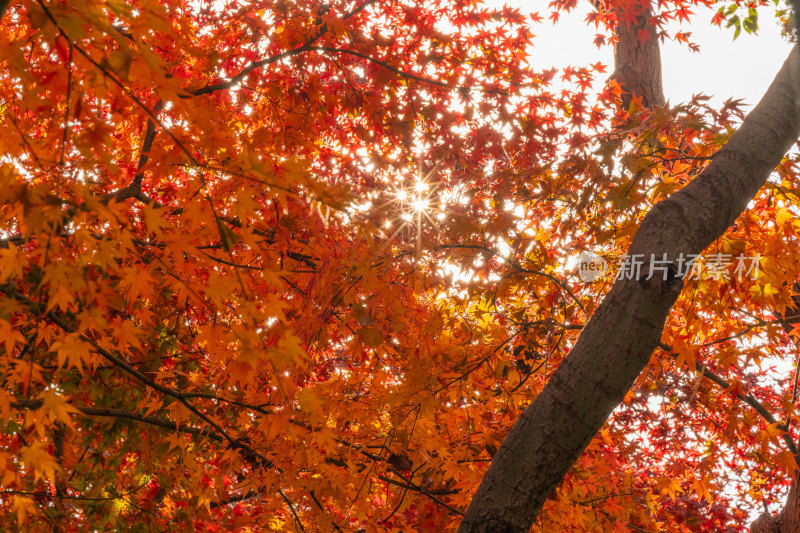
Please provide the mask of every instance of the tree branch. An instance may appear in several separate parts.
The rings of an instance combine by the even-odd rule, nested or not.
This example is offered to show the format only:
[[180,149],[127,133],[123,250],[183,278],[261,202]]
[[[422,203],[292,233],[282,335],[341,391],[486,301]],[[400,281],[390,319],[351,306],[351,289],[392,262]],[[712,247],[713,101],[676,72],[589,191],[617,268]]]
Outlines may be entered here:
[[10,4],[10,0],[0,0],[0,20],[4,16]]
[[[193,435],[206,437],[216,441],[223,441],[222,437],[210,430],[189,425],[181,424],[165,419],[151,416],[147,416],[128,410],[116,408],[112,408],[81,406],[70,405],[74,408],[86,416],[94,416],[127,419],[138,421],[151,425],[165,429],[174,430],[179,432]],[[28,399],[16,399],[12,406],[16,408],[35,410],[40,408],[43,404],[42,400]]]
[[[773,414],[768,411],[764,405],[760,402],[751,394],[745,395],[737,391],[736,397],[750,406],[769,424],[779,424]],[[705,377],[717,385],[723,390],[729,389],[731,385],[728,381],[707,368],[702,364],[696,361],[695,365],[698,372]],[[796,456],[798,455],[798,450],[789,433],[784,433],[783,439],[788,449]],[[673,358],[677,357],[670,346],[664,343],[659,343],[658,347]]]
[[[145,134],[137,165],[137,172],[132,181],[129,185],[118,191],[110,193],[103,197],[101,201],[106,204],[113,198],[117,203],[133,197],[134,198],[148,204],[153,201],[142,192],[142,185],[144,174],[144,167],[149,160],[149,156],[156,134],[156,123],[150,118],[148,118]],[[159,100],[152,110],[157,115],[162,109],[163,101]]]
[[[311,45],[320,39],[328,32],[328,28],[327,24],[322,24],[317,32],[302,45],[297,48],[283,52],[261,60],[255,61],[225,82],[221,82],[198,89],[188,91],[191,95],[181,97],[188,97],[209,94],[218,91],[228,89],[234,86],[247,76],[252,71],[276,62],[311,50]],[[369,6],[377,2],[379,0],[368,0],[362,4],[343,16],[342,20],[346,20],[361,12]]]
[[[79,334],[82,340],[92,345],[95,351],[113,364],[145,385],[167,396],[174,398],[182,404],[190,411],[214,429],[217,434],[228,443],[231,448],[237,450],[244,460],[254,467],[272,468],[274,466],[272,462],[254,449],[248,446],[240,439],[234,439],[218,424],[196,407],[182,394],[156,382],[127,362],[112,354],[99,345],[95,340],[83,334]],[[60,329],[68,333],[78,333],[75,329],[67,324],[65,320],[53,311],[48,311],[42,315]],[[39,310],[38,304],[4,286],[0,288],[0,292],[25,304],[38,314]]]
[[800,54],[795,46],[761,101],[745,119],[740,128],[714,156],[704,171],[684,188],[653,207],[644,218],[628,252],[628,256],[665,257],[672,263],[672,274],[664,281],[657,276],[617,280],[586,325],[576,343],[542,391],[521,415],[497,452],[459,528],[460,532],[527,532],[544,503],[616,407],[620,404],[658,345],[667,315],[680,293],[683,283],[677,276],[677,259],[682,254],[699,254],[732,225],[800,135],[800,92],[796,83],[800,76]]
[[[634,97],[641,98],[642,106],[647,107],[664,105],[665,101],[662,84],[661,60],[658,39],[655,30],[650,23],[652,13],[647,1],[641,12],[636,15],[634,21],[630,23],[620,20],[615,29],[618,41],[615,47],[615,70],[611,77],[616,79],[625,93],[622,97],[623,106],[627,109]],[[649,35],[645,40],[640,39],[642,34]]]

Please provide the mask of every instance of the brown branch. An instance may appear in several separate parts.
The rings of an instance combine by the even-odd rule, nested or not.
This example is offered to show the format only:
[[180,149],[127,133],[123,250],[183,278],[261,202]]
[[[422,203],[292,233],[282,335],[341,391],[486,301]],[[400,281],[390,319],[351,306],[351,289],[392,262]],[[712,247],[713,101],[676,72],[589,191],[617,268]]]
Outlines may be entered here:
[[[737,391],[736,397],[750,406],[769,424],[780,424],[773,415],[751,394],[745,395]],[[723,378],[710,370],[703,364],[696,362],[695,365],[698,372],[724,390],[730,389],[731,384]],[[782,437],[788,449],[796,456],[798,455],[798,449],[787,431]],[[660,349],[674,358],[677,357],[670,346],[664,343],[658,343]]]
[[[157,132],[155,123],[152,118],[148,118],[145,135],[143,141],[138,161],[136,174],[129,185],[117,191],[105,195],[101,200],[104,205],[112,199],[117,202],[121,202],[129,198],[133,198],[148,204],[153,201],[143,193],[142,188],[144,173],[144,167],[147,163],[149,159],[149,155]],[[156,114],[160,113],[163,105],[163,101],[159,100],[152,110]]]
[[460,89],[465,89],[469,90],[471,88],[458,86],[451,86],[446,83],[414,74],[400,69],[382,60],[370,56],[354,50],[335,47],[308,47],[308,51],[315,51],[327,53],[336,53],[354,56],[371,62],[404,78],[445,88]]
[[[216,441],[224,440],[218,435],[210,430],[184,424],[180,424],[170,420],[151,416],[146,416],[136,412],[124,409],[82,406],[70,405],[75,409],[87,416],[94,416],[127,419],[138,421],[154,426],[197,436],[207,437]],[[43,404],[42,400],[26,399],[18,399],[10,405],[15,408],[35,410],[41,408]]]
[[[746,403],[751,407],[769,424],[777,424],[778,422],[775,418],[752,394],[744,395],[738,392],[736,396],[740,400]],[[701,363],[696,362],[695,365],[699,373],[717,385],[723,390],[727,390],[732,385],[723,378],[709,369]],[[702,344],[701,347],[707,347],[740,337],[757,327],[768,325],[779,322],[780,320],[774,321],[762,321],[752,324],[748,324],[744,330],[736,334]],[[793,454],[798,455],[798,449],[788,433],[783,434],[783,439],[789,449]],[[659,343],[659,348],[673,358],[677,358],[677,354],[672,351],[672,347],[664,343]],[[584,325],[578,324],[565,326],[557,325],[566,329],[582,329]],[[793,316],[786,319],[798,318]]]
[[[252,71],[289,57],[297,55],[311,50],[311,45],[320,39],[328,32],[328,28],[327,24],[323,24],[318,31],[301,46],[292,50],[288,50],[265,59],[255,61],[225,82],[221,82],[198,89],[188,91],[191,96],[180,96],[186,98],[193,96],[197,96],[231,88],[248,75]],[[375,3],[379,0],[368,0],[348,13],[343,16],[342,20],[346,20],[361,12],[370,5]]]
[[442,506],[458,516],[464,516],[463,512],[455,508],[435,497],[432,493],[413,483],[407,480],[401,482],[380,474],[378,478],[386,482],[408,490],[414,491],[424,495],[433,501],[437,504]]
[[296,523],[300,530],[304,532],[305,529],[301,521],[293,504],[283,491],[282,489],[278,489],[277,491],[288,507],[293,516]]
[[511,266],[517,270],[508,275],[521,274],[529,274],[538,275],[547,278],[559,288],[568,294],[582,312],[585,310],[579,299],[575,296],[571,289],[562,281],[552,275],[542,271],[523,268],[515,262],[508,259],[499,252],[487,246],[467,244],[445,244],[437,247],[436,250],[457,249],[472,249],[481,251],[492,256],[497,256]]
[[205,256],[215,262],[236,268],[248,270],[254,270],[259,271],[263,270],[262,268],[257,266],[247,265],[240,264],[222,259],[209,254],[204,252],[200,252]]
[[[127,362],[115,356],[102,347],[93,339],[83,334],[78,334],[82,340],[92,345],[96,352],[107,360],[145,385],[165,395],[176,399],[190,411],[214,429],[228,444],[231,448],[237,450],[245,461],[255,467],[260,466],[270,468],[274,466],[272,462],[254,449],[248,446],[240,439],[234,439],[218,424],[197,408],[182,394],[156,382]],[[53,311],[48,311],[42,315],[60,329],[68,333],[77,333],[76,329],[68,325],[65,320]],[[39,305],[27,298],[5,287],[0,287],[0,292],[25,304],[39,315]]]
[[64,126],[63,130],[60,154],[59,163],[63,168],[65,158],[65,154],[69,128],[68,129],[69,116],[69,112],[71,100],[73,67],[72,63],[73,55],[73,48],[70,43],[69,49],[67,81],[67,88],[65,100]]
[[405,481],[401,482],[380,474],[378,478],[389,483],[402,488],[416,492],[425,493],[431,495],[449,495],[460,494],[461,491],[448,489],[426,490],[416,485],[411,484]]
[[210,508],[214,508],[221,507],[231,504],[241,502],[255,497],[261,494],[260,492],[250,490],[247,492],[240,495],[234,496],[229,497],[223,500],[209,503]]
[[141,485],[123,494],[116,496],[101,497],[71,496],[55,494],[42,491],[30,491],[8,490],[0,491],[0,495],[19,495],[51,500],[89,501],[111,501],[124,498],[133,494],[145,486],[148,483],[146,482]]
[[700,347],[707,347],[742,337],[754,329],[759,327],[768,326],[774,324],[782,324],[786,320],[800,318],[800,316],[792,316],[784,318],[778,319],[771,321],[767,321],[760,319],[757,322],[745,325],[745,328],[737,333],[718,339],[704,343]]

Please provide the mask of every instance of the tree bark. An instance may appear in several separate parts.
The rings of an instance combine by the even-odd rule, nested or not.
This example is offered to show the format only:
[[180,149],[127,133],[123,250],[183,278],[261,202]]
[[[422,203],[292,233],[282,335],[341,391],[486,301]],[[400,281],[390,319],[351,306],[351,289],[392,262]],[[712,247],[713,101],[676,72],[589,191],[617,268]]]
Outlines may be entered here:
[[628,108],[634,96],[640,98],[644,107],[660,106],[665,104],[662,82],[662,73],[659,43],[654,29],[649,21],[652,15],[649,6],[630,23],[620,20],[615,30],[618,40],[615,50],[615,70],[611,77],[616,79],[623,91],[622,100],[624,107]]
[[[575,345],[543,390],[522,414],[497,452],[467,511],[458,531],[462,533],[492,532],[496,533],[527,532],[544,503],[624,396],[646,364],[659,341],[667,315],[682,289],[682,280],[672,275],[665,281],[658,272],[647,281],[648,268],[644,268],[640,280],[618,280],[587,323]],[[654,206],[643,221],[627,254],[661,259],[665,253],[675,272],[679,254],[698,254],[722,234],[735,221],[800,134],[800,93],[797,82],[800,77],[800,54],[795,46],[761,101],[746,118],[739,130],[714,156],[708,167],[686,187]]]
[[779,515],[773,516],[767,513],[763,513],[751,524],[750,533],[795,533],[800,532],[800,499],[798,496],[798,490],[797,483],[793,482],[784,507]]

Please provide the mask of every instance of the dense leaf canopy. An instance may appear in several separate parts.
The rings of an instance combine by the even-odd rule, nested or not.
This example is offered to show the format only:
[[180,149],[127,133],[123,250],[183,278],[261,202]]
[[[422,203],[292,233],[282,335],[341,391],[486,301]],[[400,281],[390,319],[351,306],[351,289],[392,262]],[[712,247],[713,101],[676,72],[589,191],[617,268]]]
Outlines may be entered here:
[[[28,0],[10,3],[0,26],[0,528],[39,531],[445,531],[457,526],[496,449],[521,411],[541,391],[612,283],[638,224],[651,206],[694,179],[743,118],[738,101],[714,108],[704,96],[669,106],[622,105],[622,89],[602,64],[544,70],[527,60],[538,26],[553,23],[576,2],[558,0],[532,14],[465,0],[286,1]],[[533,528],[538,531],[741,531],[765,505],[776,512],[791,480],[798,429],[792,287],[798,275],[799,195],[796,159],[790,153],[736,224],[697,260],[713,271],[716,257],[757,257],[758,271],[741,276],[732,265],[689,279],[667,322],[660,347],[623,403],[552,495]],[[650,22],[660,39],[690,40],[687,32],[666,32],[668,21],[687,21],[699,5],[720,9],[713,22],[753,31],[758,7],[706,0],[660,1]],[[614,45],[616,26],[636,20],[646,2],[597,2],[587,21],[599,47]],[[587,250],[601,255],[612,268],[593,282],[580,280],[572,258]]]

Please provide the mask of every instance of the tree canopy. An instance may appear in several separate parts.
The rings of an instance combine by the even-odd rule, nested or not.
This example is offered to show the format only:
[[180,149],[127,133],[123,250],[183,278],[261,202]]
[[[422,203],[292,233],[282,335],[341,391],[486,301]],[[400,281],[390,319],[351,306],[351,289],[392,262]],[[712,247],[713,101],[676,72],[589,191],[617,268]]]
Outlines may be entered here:
[[[702,92],[688,102],[666,102],[662,90],[658,42],[671,39],[697,48],[687,31],[667,30],[668,23],[694,20],[699,9],[716,9],[712,23],[739,31],[772,31],[774,4],[703,0],[603,0],[592,2],[586,28],[598,46],[615,46],[615,66],[596,63],[544,70],[528,57],[537,29],[576,7],[576,0],[555,0],[529,11],[466,0],[245,1],[103,0],[0,1],[0,529],[32,531],[451,531],[608,531],[741,532],[771,531],[800,518],[795,491],[799,427],[796,361],[800,336],[799,171],[795,144],[800,128],[800,55],[794,51],[759,106],[748,115],[740,100],[714,106]],[[583,253],[608,267],[587,278],[575,258]],[[792,30],[792,9],[779,4],[776,15]],[[624,275],[636,253],[644,259],[635,275]],[[650,261],[663,255],[663,283]]]

